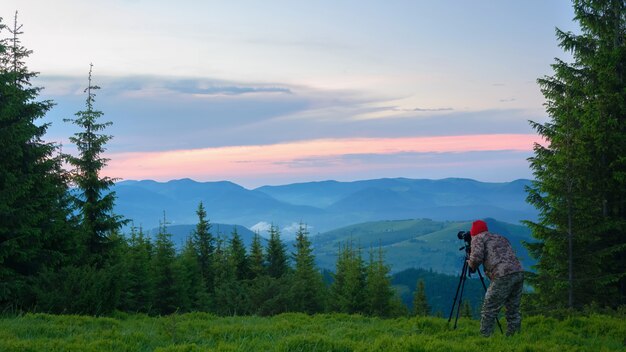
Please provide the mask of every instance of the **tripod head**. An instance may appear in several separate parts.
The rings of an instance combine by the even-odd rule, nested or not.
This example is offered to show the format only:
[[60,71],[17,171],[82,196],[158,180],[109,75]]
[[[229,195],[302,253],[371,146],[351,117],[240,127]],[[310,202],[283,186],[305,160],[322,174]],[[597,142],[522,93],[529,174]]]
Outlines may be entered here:
[[[471,242],[472,240],[471,235],[469,231],[459,231],[457,234],[457,238],[464,241],[464,245],[458,249],[460,250],[458,251],[465,251],[465,256],[464,260],[469,260],[469,259],[471,252]],[[468,275],[475,272],[476,270],[470,267],[469,269],[469,273]]]

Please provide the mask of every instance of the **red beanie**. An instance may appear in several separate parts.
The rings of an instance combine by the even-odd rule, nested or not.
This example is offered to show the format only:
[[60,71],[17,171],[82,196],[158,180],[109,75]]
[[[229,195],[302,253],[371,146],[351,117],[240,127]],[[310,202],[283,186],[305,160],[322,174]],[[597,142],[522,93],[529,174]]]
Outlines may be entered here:
[[474,236],[478,234],[483,232],[488,231],[487,224],[482,220],[477,220],[473,222],[470,232],[471,236]]

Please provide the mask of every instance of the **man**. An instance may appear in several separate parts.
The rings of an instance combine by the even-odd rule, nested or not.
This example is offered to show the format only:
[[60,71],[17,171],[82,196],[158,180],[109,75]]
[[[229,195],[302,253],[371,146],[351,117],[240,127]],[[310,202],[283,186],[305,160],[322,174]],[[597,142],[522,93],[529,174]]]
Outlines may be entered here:
[[482,219],[473,222],[470,232],[472,237],[471,246],[471,251],[468,263],[472,270],[476,270],[482,263],[485,272],[491,283],[486,293],[481,314],[481,324],[480,331],[483,336],[490,336],[493,331],[496,318],[502,306],[506,307],[507,336],[510,336],[521,330],[521,323],[520,304],[524,277],[522,267],[509,242],[505,237],[488,232],[487,224]]

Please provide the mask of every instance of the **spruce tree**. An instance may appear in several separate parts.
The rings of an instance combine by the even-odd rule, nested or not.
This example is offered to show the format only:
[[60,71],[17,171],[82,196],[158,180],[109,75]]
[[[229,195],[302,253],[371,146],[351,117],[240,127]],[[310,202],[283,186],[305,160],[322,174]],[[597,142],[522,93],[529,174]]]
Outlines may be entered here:
[[414,293],[413,302],[413,314],[416,316],[428,316],[430,313],[430,308],[425,291],[425,285],[423,280],[418,280],[416,289]]
[[214,267],[215,239],[211,232],[211,225],[207,218],[206,212],[202,202],[200,202],[196,213],[198,217],[198,222],[192,236],[192,241],[197,254],[200,270],[208,293],[213,292],[215,278]]
[[344,246],[340,246],[338,256],[333,284],[330,289],[330,307],[332,311],[353,314],[365,312],[367,304],[365,291],[366,279],[366,269],[361,254],[361,250],[353,248],[353,244],[350,240]]
[[196,249],[191,238],[188,238],[181,252],[177,257],[175,266],[176,284],[176,290],[180,298],[179,309],[186,312],[197,311],[208,311],[210,304],[210,298],[205,285],[196,253]]
[[271,225],[269,232],[270,237],[267,246],[267,273],[274,278],[279,278],[286,274],[288,270],[287,258],[285,246],[280,237],[280,232],[277,226]]
[[379,245],[376,258],[374,258],[374,251],[370,249],[370,258],[367,269],[366,290],[367,310],[368,314],[382,317],[390,315],[391,302],[395,293],[391,285],[390,268],[384,262],[383,248]]
[[153,309],[158,314],[165,315],[173,313],[180,307],[179,293],[177,289],[176,267],[175,266],[176,254],[174,244],[171,239],[171,235],[167,230],[167,223],[164,215],[164,220],[160,224],[155,243],[154,253],[151,264],[152,268],[152,279],[154,283],[154,296]]
[[325,288],[321,274],[315,266],[315,259],[313,253],[306,226],[301,223],[296,234],[296,241],[294,245],[296,250],[292,255],[293,260],[295,267],[291,281],[291,290],[290,294],[293,311],[304,312],[310,314],[321,312],[324,310],[324,293]]
[[250,250],[250,257],[249,255],[250,263],[250,270],[251,278],[254,279],[262,276],[266,274],[265,257],[263,250],[263,247],[261,241],[261,237],[257,231],[254,235]]
[[120,309],[124,311],[135,312],[149,313],[152,305],[154,290],[151,273],[152,245],[150,238],[145,236],[141,227],[137,230],[133,225],[131,228],[131,235],[128,241],[127,251],[124,257],[125,259],[126,284],[122,291],[122,295],[120,299]]
[[113,210],[116,193],[108,190],[114,183],[115,179],[99,175],[109,160],[101,156],[105,150],[105,145],[113,136],[100,133],[113,124],[109,122],[97,122],[103,116],[102,112],[94,109],[95,93],[100,87],[92,83],[92,73],[93,65],[90,64],[87,88],[83,91],[87,94],[85,110],[79,111],[75,114],[76,118],[64,120],[78,126],[81,130],[70,137],[70,141],[76,145],[79,156],[68,155],[67,160],[74,167],[72,180],[77,190],[74,201],[80,213],[81,230],[86,248],[86,262],[101,267],[105,265],[113,245],[110,236],[119,229],[127,222],[121,216],[113,214]]
[[555,74],[537,80],[547,101],[545,105],[551,120],[545,124],[530,122],[546,142],[544,146],[536,143],[534,156],[529,159],[536,180],[529,189],[528,201],[541,212],[538,223],[528,222],[534,236],[540,242],[528,245],[531,253],[538,261],[530,280],[544,306],[553,307],[567,306],[576,307],[595,302],[601,305],[614,306],[626,303],[626,166],[626,69],[626,3],[622,0],[575,0],[574,4],[575,18],[580,24],[580,34],[557,30],[556,34],[562,48],[572,54],[573,62],[569,63],[558,59],[552,66]]
[[229,246],[229,259],[234,269],[235,278],[240,281],[248,279],[250,276],[250,268],[249,261],[243,241],[237,231],[235,226],[232,231]]
[[55,271],[72,261],[71,256],[76,249],[75,232],[70,218],[71,210],[67,190],[67,174],[63,169],[58,145],[42,140],[50,124],[36,123],[54,106],[50,100],[37,101],[41,88],[32,86],[31,82],[39,73],[28,70],[25,61],[32,52],[21,45],[22,26],[17,24],[17,11],[13,26],[9,28],[0,21],[0,161],[0,248],[0,307],[7,305],[25,308],[35,304],[33,294],[34,284],[30,281],[43,270]]

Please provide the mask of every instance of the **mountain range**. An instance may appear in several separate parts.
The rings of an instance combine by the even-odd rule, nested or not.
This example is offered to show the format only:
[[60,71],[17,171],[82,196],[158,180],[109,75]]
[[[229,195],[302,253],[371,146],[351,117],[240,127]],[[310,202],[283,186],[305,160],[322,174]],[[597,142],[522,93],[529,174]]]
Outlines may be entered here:
[[270,223],[279,226],[285,239],[292,238],[298,223],[305,223],[312,234],[318,234],[342,227],[369,221],[415,219],[427,218],[436,221],[456,221],[483,218],[492,218],[515,224],[522,220],[536,220],[537,211],[525,202],[526,195],[524,188],[530,184],[530,180],[519,180],[501,183],[489,183],[466,179],[453,178],[438,180],[392,178],[347,182],[331,181],[300,183],[277,186],[265,186],[254,189],[247,189],[229,181],[211,182],[198,182],[188,179],[159,182],[149,180],[137,181],[123,181],[116,183],[112,189],[117,195],[115,212],[132,220],[135,225],[148,229],[156,227],[164,219],[172,225],[191,225],[197,222],[196,211],[199,203],[203,202],[210,221],[223,224],[236,224],[264,234]]

